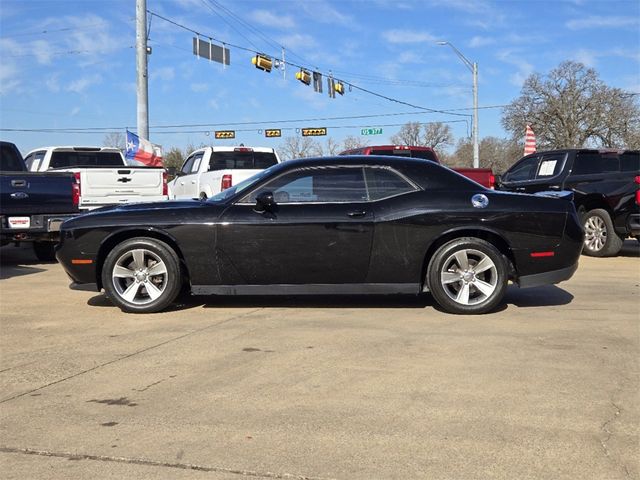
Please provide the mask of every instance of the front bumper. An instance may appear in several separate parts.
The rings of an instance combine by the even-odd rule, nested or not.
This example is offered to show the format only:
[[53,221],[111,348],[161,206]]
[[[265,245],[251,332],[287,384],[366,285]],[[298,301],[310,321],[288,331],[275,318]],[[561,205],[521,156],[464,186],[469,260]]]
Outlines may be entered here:
[[561,269],[524,276],[519,277],[517,281],[518,285],[522,288],[527,288],[559,283],[572,277],[578,267],[578,262],[576,261],[573,265]]

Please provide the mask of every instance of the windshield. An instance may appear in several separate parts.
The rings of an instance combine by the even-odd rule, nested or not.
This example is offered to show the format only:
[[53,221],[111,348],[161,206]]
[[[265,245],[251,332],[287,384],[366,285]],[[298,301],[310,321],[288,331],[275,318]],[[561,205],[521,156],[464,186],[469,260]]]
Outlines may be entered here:
[[207,201],[216,203],[224,201],[247,189],[257,183],[271,174],[271,172],[279,165],[275,165],[256,174],[232,187],[221,192],[209,198]]

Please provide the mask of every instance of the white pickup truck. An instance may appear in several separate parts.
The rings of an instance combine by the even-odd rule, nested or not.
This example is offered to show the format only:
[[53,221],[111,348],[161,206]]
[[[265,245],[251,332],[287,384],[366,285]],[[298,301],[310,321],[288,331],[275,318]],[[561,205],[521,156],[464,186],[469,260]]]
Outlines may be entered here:
[[54,171],[73,172],[80,189],[79,206],[80,210],[89,210],[104,206],[134,202],[150,202],[167,200],[168,194],[166,171],[161,167],[128,166],[120,150],[114,148],[94,147],[44,147],[30,151],[24,159],[29,170],[35,172]]
[[258,147],[230,146],[204,147],[191,153],[185,161],[180,170],[176,172],[176,178],[169,183],[169,199],[206,199],[246,179],[267,168],[280,163],[280,159],[273,148]]

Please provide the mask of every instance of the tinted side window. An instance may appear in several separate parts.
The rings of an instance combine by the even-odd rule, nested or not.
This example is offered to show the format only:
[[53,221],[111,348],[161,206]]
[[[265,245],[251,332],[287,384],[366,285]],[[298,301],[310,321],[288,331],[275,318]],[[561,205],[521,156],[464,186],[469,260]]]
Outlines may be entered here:
[[621,171],[628,172],[640,172],[640,152],[636,151],[632,152],[624,152],[620,157],[620,167]]
[[345,202],[361,202],[367,200],[363,171],[362,167],[352,168],[327,168],[307,169],[291,172],[275,179],[253,192],[241,201],[255,203],[255,198],[260,192],[269,191],[273,193],[275,201],[279,203],[320,202],[326,203]]
[[3,143],[0,148],[0,170],[7,171],[24,171],[25,169],[22,160],[15,149],[8,144]]
[[201,162],[204,154],[203,153],[199,153],[195,155],[194,154],[193,163],[190,172],[191,173],[196,173],[199,171]]
[[28,170],[33,171],[39,171],[41,162],[45,155],[45,151],[39,151],[31,154],[24,160]]
[[389,169],[379,168],[365,168],[365,176],[370,200],[377,200],[390,197],[409,192],[415,191],[414,187],[404,179]]
[[277,160],[275,154],[270,152],[254,152],[254,168],[259,169],[265,169],[277,164]]
[[509,170],[504,176],[504,181],[509,182],[533,180],[536,176],[539,159],[539,156],[533,156],[522,160]]
[[572,171],[573,175],[581,175],[596,174],[610,172],[620,172],[620,157],[616,154],[602,154],[598,152],[580,152],[576,154]]
[[181,170],[184,174],[188,174],[190,173],[194,163],[195,155],[191,155],[193,156],[188,157],[181,169]]
[[538,179],[550,178],[559,174],[562,168],[564,161],[565,155],[550,154],[548,155],[542,155],[540,163],[538,167],[537,176]]

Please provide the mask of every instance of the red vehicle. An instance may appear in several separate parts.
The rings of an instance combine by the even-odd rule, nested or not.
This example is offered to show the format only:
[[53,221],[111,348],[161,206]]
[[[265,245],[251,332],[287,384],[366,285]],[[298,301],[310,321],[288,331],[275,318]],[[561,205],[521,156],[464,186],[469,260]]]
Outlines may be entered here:
[[[348,150],[341,153],[338,155],[384,155],[408,157],[419,158],[432,161],[436,163],[440,163],[436,153],[431,147],[419,146],[384,145],[380,146],[369,146]],[[453,170],[463,175],[488,188],[494,189],[495,185],[495,177],[491,169],[477,168],[453,168]]]

